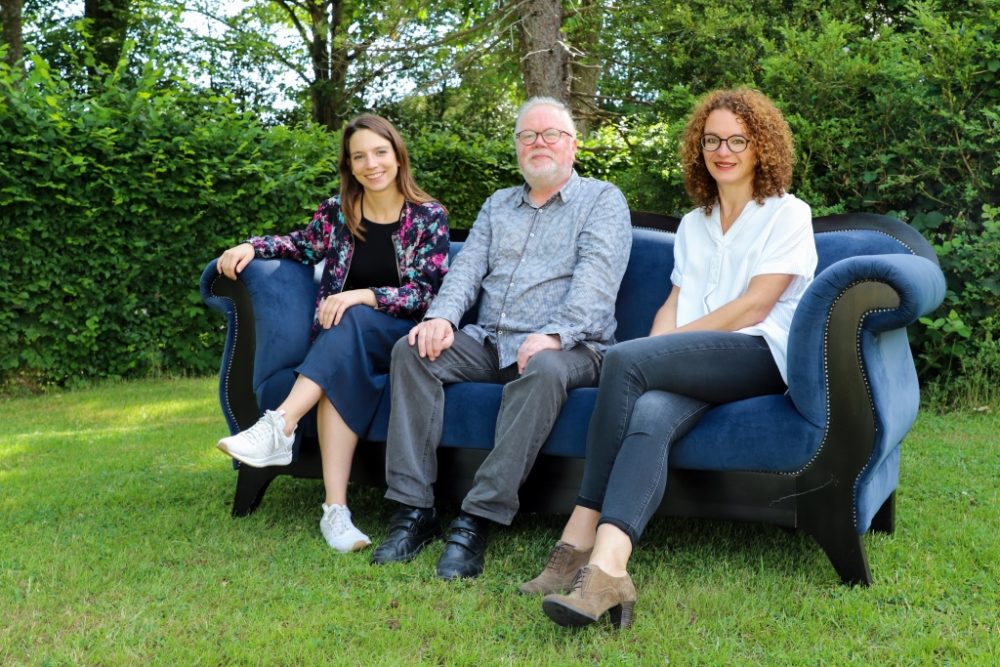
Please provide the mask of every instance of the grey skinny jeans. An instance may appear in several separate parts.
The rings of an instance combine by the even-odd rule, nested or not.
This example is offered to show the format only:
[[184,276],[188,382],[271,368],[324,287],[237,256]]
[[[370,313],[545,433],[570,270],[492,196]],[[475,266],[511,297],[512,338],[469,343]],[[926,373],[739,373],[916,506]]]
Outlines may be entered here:
[[762,337],[730,332],[686,332],[632,340],[615,345],[606,352],[597,398],[588,433],[585,468],[577,505],[601,511],[600,523],[611,523],[626,533],[635,545],[662,500],[666,488],[669,448],[684,436],[712,405],[765,394],[782,393],[787,389],[767,344]]
[[482,344],[458,330],[454,343],[433,362],[421,357],[404,336],[393,348],[391,366],[391,408],[388,430],[386,460],[387,499],[418,507],[431,507],[434,503],[432,484],[437,480],[436,450],[443,434],[444,384],[467,381],[504,384],[493,448],[476,473],[472,487],[462,502],[462,511],[506,525],[511,523],[519,507],[518,490],[530,471],[564,404],[569,389],[596,385],[602,356],[581,344],[569,350],[543,350],[530,359],[523,374],[518,375],[516,363],[500,369],[497,349],[488,341]]

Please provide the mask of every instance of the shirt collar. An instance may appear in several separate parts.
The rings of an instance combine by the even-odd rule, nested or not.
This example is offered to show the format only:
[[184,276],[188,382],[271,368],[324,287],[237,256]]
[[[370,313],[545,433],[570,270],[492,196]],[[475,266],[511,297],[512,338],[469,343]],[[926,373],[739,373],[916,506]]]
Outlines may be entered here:
[[[564,203],[570,201],[579,188],[581,179],[574,168],[571,172],[570,178],[559,191],[542,206],[546,205],[554,199],[559,198]],[[519,205],[526,205],[533,206],[529,200],[530,186],[526,183],[522,187],[521,199]]]

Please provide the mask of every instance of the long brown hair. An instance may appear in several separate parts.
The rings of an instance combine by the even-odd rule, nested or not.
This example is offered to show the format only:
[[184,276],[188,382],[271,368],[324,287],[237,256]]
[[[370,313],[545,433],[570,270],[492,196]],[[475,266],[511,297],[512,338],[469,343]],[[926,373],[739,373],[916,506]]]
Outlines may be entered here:
[[349,145],[351,137],[359,130],[369,130],[389,141],[399,165],[396,177],[396,186],[407,202],[422,203],[436,200],[421,189],[416,183],[411,172],[409,156],[402,137],[392,123],[384,118],[367,112],[355,118],[346,125],[342,133],[339,162],[341,210],[349,230],[357,238],[363,238],[363,230],[361,226],[361,205],[364,188],[352,174]]
[[752,186],[754,200],[761,204],[766,197],[783,194],[791,185],[793,165],[795,161],[793,139],[790,129],[781,112],[768,97],[758,91],[746,88],[712,90],[700,100],[690,116],[682,138],[681,153],[686,189],[695,204],[709,214],[718,199],[718,185],[706,166],[700,142],[707,119],[711,112],[718,109],[728,110],[740,119],[754,145],[756,158]]

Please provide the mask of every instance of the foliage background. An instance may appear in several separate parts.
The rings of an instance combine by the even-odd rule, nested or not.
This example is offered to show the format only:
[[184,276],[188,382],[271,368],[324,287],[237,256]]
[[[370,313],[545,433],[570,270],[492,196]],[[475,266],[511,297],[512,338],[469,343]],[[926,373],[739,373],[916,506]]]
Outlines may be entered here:
[[[150,10],[139,17],[117,68],[89,78],[94,63],[78,36],[87,26],[38,13],[25,68],[0,67],[0,267],[0,384],[38,387],[84,383],[96,378],[214,371],[221,346],[221,321],[201,305],[196,286],[201,269],[223,249],[252,233],[283,232],[304,223],[318,202],[336,189],[337,134],[321,130],[296,110],[277,113],[266,96],[253,97],[237,86],[234,61],[184,63],[177,24]],[[664,12],[650,13],[643,3],[622,1],[602,18],[602,118],[582,140],[578,170],[617,183],[634,208],[678,214],[688,209],[675,148],[687,111],[700,94],[718,86],[749,85],[762,89],[783,108],[796,136],[799,159],[793,191],[814,206],[814,214],[861,210],[891,214],[909,222],[935,244],[950,284],[945,308],[911,331],[921,376],[940,401],[991,393],[1000,375],[1000,283],[1000,169],[996,157],[1000,144],[1000,1],[962,3],[900,2],[788,3],[772,0],[749,7],[695,0],[664,3]],[[494,51],[456,81],[394,96],[351,98],[352,113],[371,108],[395,120],[407,138],[419,182],[449,207],[454,227],[470,226],[481,203],[493,189],[519,182],[508,133],[520,94],[509,53]]]

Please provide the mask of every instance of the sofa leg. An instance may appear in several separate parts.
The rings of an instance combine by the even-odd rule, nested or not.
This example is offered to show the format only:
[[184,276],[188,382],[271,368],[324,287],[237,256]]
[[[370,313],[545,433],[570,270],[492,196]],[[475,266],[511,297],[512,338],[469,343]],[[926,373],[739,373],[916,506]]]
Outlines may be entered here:
[[896,493],[894,490],[880,508],[873,518],[870,527],[871,532],[876,532],[890,534],[894,533],[895,521],[895,497]]
[[851,521],[832,518],[827,521],[821,521],[814,525],[804,527],[824,551],[843,583],[849,585],[870,585],[872,580],[863,541],[863,536],[857,534]]
[[279,473],[277,469],[273,467],[258,468],[242,464],[238,469],[237,484],[231,513],[233,517],[244,517],[252,513],[259,505],[269,485]]

